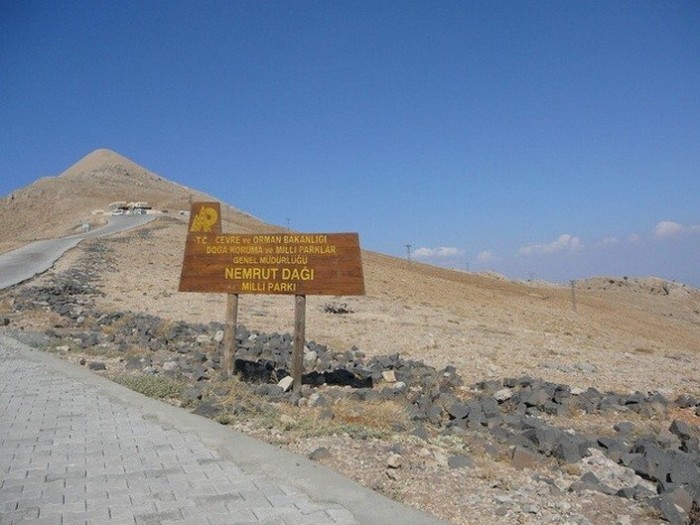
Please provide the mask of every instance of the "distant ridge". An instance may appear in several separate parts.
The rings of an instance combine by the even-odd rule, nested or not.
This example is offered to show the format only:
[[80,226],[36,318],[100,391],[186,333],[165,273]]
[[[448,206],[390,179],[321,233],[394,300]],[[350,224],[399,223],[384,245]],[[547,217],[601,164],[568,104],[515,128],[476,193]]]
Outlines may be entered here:
[[[191,201],[204,200],[220,200],[204,193],[170,181],[111,150],[102,148],[91,152],[55,177],[45,177],[0,199],[0,254],[32,240],[61,236],[72,233],[81,225],[88,222],[96,225],[105,220],[97,211],[105,210],[110,203],[117,201],[146,201],[154,210],[165,211],[172,216],[181,210],[189,210]],[[277,229],[239,210],[225,206],[225,220],[232,223],[228,228],[232,230],[253,231],[263,229]]]

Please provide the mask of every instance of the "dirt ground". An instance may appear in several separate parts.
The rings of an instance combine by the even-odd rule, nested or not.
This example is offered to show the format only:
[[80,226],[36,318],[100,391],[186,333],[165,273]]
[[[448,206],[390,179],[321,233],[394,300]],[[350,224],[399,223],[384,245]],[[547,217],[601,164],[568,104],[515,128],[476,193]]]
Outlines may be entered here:
[[[574,288],[538,282],[513,282],[495,275],[446,270],[369,252],[362,252],[366,295],[357,297],[312,296],[307,298],[306,337],[338,351],[358,346],[367,356],[397,353],[440,369],[453,364],[467,385],[485,380],[526,375],[570,386],[620,392],[660,392],[670,400],[683,393],[700,397],[700,290],[651,278],[604,277],[576,283]],[[427,440],[385,427],[379,434],[370,429],[403,416],[377,406],[356,415],[357,407],[333,407],[369,424],[369,431],[344,431],[342,425],[328,426],[313,409],[275,407],[275,419],[260,414],[225,422],[234,428],[314,458],[363,484],[455,524],[536,523],[615,525],[659,523],[657,514],[649,508],[619,497],[567,490],[586,471],[610,473],[611,465],[597,465],[594,457],[586,464],[563,466],[545,461],[532,469],[516,470],[506,452],[496,450],[480,436],[455,437],[432,432]],[[36,239],[68,234],[82,223],[103,220],[100,215],[112,200],[145,200],[166,214],[143,228],[105,239],[114,267],[101,273],[99,285],[105,296],[96,298],[97,310],[143,312],[174,321],[200,322],[225,321],[226,297],[221,294],[181,293],[177,292],[187,228],[176,210],[187,209],[191,200],[214,200],[208,196],[175,184],[108,150],[97,150],[56,177],[43,179],[0,200],[0,254]],[[292,332],[295,300],[290,296],[240,295],[238,321],[252,331]],[[231,207],[224,207],[224,232],[269,232],[275,228]],[[22,286],[30,286],[70,268],[85,252],[85,242],[62,257],[49,272]],[[611,428],[613,421],[599,416],[574,418],[565,424],[578,430]],[[39,327],[49,321],[38,314],[36,319],[13,319],[13,324]],[[456,469],[449,459],[454,455],[470,457],[472,466]],[[350,314],[327,314],[325,306],[345,304]],[[667,419],[642,422],[657,429],[669,428]],[[109,361],[106,374],[119,373],[119,358]],[[46,219],[45,200],[53,200],[51,220]],[[11,316],[10,301],[0,305],[0,314]],[[697,425],[696,415],[673,414]],[[81,356],[70,352],[63,357],[77,362]]]
[[[490,378],[529,376],[582,388],[593,386],[605,392],[659,391],[671,399],[682,393],[700,396],[700,294],[695,290],[679,286],[663,291],[663,283],[652,280],[599,279],[577,284],[575,312],[570,287],[508,281],[497,277],[450,271],[365,252],[363,258],[367,295],[360,297],[309,297],[307,307],[307,338],[341,351],[356,345],[369,356],[396,352],[439,368],[454,364],[467,385]],[[455,524],[498,523],[591,523],[596,524],[659,523],[658,515],[649,508],[617,497],[591,492],[580,494],[566,490],[586,471],[595,469],[595,465],[562,466],[548,460],[532,469],[517,470],[509,461],[508,451],[495,452],[487,440],[474,436],[460,439],[433,432],[427,441],[403,432],[344,431],[342,426],[325,431],[295,431],[290,429],[323,427],[316,412],[281,406],[274,421],[258,415],[227,422],[233,428],[309,456],[375,490]],[[97,309],[144,312],[172,320],[194,322],[225,321],[226,297],[218,294],[181,293],[177,291],[186,230],[184,222],[164,217],[138,230],[108,238],[114,268],[101,274],[99,285],[105,295],[96,299]],[[245,295],[239,299],[239,322],[256,331],[292,332],[293,297]],[[611,428],[614,420],[601,417],[575,418],[567,423],[578,430]],[[69,252],[40,281],[71,267],[83,254],[84,244]],[[473,461],[470,468],[452,468],[448,460],[452,455],[466,455]],[[339,315],[324,312],[324,306],[345,304],[352,313]],[[656,430],[667,428],[670,419],[650,422]],[[105,372],[114,374],[119,365],[116,359]],[[377,414],[377,419],[391,420],[397,414]],[[71,354],[63,356],[74,361],[82,356]],[[288,424],[303,419],[304,425]]]
[[[571,287],[508,281],[488,276],[441,269],[368,252],[362,253],[367,295],[354,297],[311,296],[307,300],[307,338],[341,351],[356,345],[369,355],[399,352],[409,358],[420,359],[437,368],[454,365],[467,382],[527,374],[550,381],[614,391],[659,391],[670,397],[683,393],[700,395],[700,291],[684,286],[667,295],[650,291],[661,287],[653,278],[627,286],[611,285],[607,279],[578,284],[575,293],[576,307],[573,311]],[[128,243],[113,243],[117,263],[116,271],[104,275],[102,285],[107,294],[99,306],[106,309],[143,311],[169,319],[200,322],[225,321],[226,299],[224,294],[179,293],[177,289],[186,233],[185,224],[171,220],[160,220],[148,227],[149,235],[130,235]],[[292,296],[242,295],[239,299],[238,321],[250,329],[272,332],[292,332],[294,302]],[[345,304],[354,313],[342,315],[324,313],[325,304]],[[58,266],[70,264],[70,254]]]

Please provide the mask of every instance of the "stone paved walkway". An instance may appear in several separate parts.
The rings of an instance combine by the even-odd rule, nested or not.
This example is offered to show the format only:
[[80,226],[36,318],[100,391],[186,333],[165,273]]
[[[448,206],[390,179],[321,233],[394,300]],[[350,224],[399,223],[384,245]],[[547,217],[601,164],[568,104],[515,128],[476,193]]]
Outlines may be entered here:
[[25,523],[61,525],[68,524],[125,524],[134,525],[179,524],[378,524],[401,521],[403,525],[441,522],[378,495],[318,465],[227,429],[213,422],[140,395],[71,364],[25,346],[0,334],[0,525]]

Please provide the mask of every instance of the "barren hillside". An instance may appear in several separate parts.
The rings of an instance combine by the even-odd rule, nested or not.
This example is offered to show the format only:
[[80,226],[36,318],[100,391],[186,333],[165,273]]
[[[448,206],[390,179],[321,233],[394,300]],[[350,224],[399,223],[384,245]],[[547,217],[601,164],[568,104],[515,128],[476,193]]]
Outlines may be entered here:
[[[638,433],[653,432],[669,443],[669,420],[679,418],[696,426],[700,420],[700,290],[655,278],[599,277],[577,282],[575,287],[512,281],[494,276],[447,270],[366,251],[362,253],[366,293],[365,297],[308,297],[306,336],[336,355],[360,352],[369,357],[396,355],[430,365],[442,381],[453,372],[465,382],[455,390],[460,399],[474,399],[482,388],[521,384],[548,381],[572,392],[570,399],[584,398],[592,389],[629,395],[634,407],[649,392],[649,412],[628,410],[628,399],[612,394],[622,405],[590,413],[577,410],[543,414],[539,424],[554,424],[566,439],[575,432],[608,435],[615,424],[638,426]],[[597,453],[573,465],[550,460],[551,451],[536,449],[543,457],[514,454],[524,442],[507,440],[497,448],[488,436],[493,421],[466,429],[425,425],[422,432],[412,435],[405,410],[392,402],[358,405],[340,397],[347,389],[309,391],[297,404],[273,403],[278,415],[270,419],[270,408],[244,388],[235,380],[217,384],[212,373],[206,380],[192,379],[196,390],[228,391],[231,399],[240,394],[253,405],[235,401],[233,412],[218,421],[314,458],[376,490],[423,509],[457,525],[477,523],[587,523],[611,525],[659,523],[659,513],[653,507],[653,484],[641,501],[591,489],[590,472],[614,485],[639,487],[648,480]],[[167,375],[166,367],[185,367],[187,356],[212,364],[197,341],[184,355],[176,351],[179,337],[167,338],[166,349],[138,345],[128,350],[112,350],[152,326],[176,334],[186,326],[212,331],[205,339],[214,337],[212,321],[225,322],[226,295],[177,292],[187,230],[185,219],[171,210],[143,227],[112,236],[85,241],[66,254],[46,274],[0,293],[0,320],[19,334],[43,333],[55,339],[47,347],[80,364],[99,355],[107,376],[122,377],[127,362],[145,362],[137,366],[151,381]],[[190,200],[213,198],[169,182],[108,150],[97,150],[55,178],[41,180],[0,201],[1,247],[6,250],[30,239],[65,234],[92,217],[91,211],[117,200],[147,200],[155,209],[187,209]],[[291,296],[240,295],[238,321],[253,332],[292,332],[295,304]],[[223,230],[230,233],[279,230],[232,208],[225,208]],[[104,320],[134,317],[133,325],[119,327]],[[364,421],[367,427],[348,435],[347,422]],[[483,407],[504,392],[487,391]],[[410,398],[423,387],[403,384]],[[84,282],[98,293],[77,294]],[[382,426],[381,437],[368,438],[376,425]],[[664,409],[657,413],[659,394],[667,400]],[[327,306],[343,306],[343,314],[329,312]],[[377,391],[386,392],[386,383],[379,382]],[[61,307],[51,307],[46,294]],[[687,515],[700,512],[688,506]],[[442,408],[431,405],[447,419]],[[202,407],[212,400],[203,396]]]
[[[577,283],[575,312],[570,287],[538,283],[522,283],[484,275],[452,271],[369,252],[362,253],[368,295],[341,299],[355,313],[330,317],[322,311],[328,297],[310,297],[308,337],[341,349],[356,345],[370,352],[397,352],[441,366],[456,364],[467,377],[499,376],[524,372],[555,381],[578,380],[604,388],[673,388],[685,384],[690,391],[700,394],[700,376],[695,364],[700,350],[700,292],[684,285],[655,279],[597,278]],[[54,178],[44,178],[0,202],[0,243],[7,249],[21,241],[64,234],[90,218],[92,209],[102,209],[115,200],[146,200],[157,210],[187,209],[190,199],[214,199],[193,190],[170,182],[109,150],[96,150]],[[225,296],[176,292],[186,233],[185,223],[172,211],[147,227],[147,235],[123,234],[125,242],[113,243],[116,269],[103,277],[107,292],[104,307],[146,312],[176,320],[199,321],[224,320]],[[278,296],[243,296],[241,300],[240,321],[259,330],[291,331],[293,302]],[[230,207],[224,214],[224,230],[232,232],[278,229]],[[71,253],[57,267],[71,265]]]
[[[109,204],[116,201],[145,201],[156,210],[166,210],[171,214],[181,210],[188,210],[190,201],[216,199],[201,192],[169,181],[114,152],[106,149],[98,149],[89,154],[55,177],[45,177],[30,185],[0,199],[0,253],[34,240],[66,235],[75,232],[83,223],[100,224],[105,218],[93,212],[106,209]],[[224,219],[242,228],[255,228],[262,223],[249,215],[228,206]]]
[[[629,289],[580,286],[576,293],[577,307],[573,312],[570,287],[531,285],[431,267],[365,251],[363,257],[367,296],[338,298],[318,296],[308,297],[307,338],[343,351],[355,345],[372,355],[399,352],[407,357],[423,360],[435,367],[455,365],[467,380],[479,381],[491,377],[517,376],[524,373],[550,380],[614,390],[672,390],[700,394],[700,371],[696,362],[700,351],[700,292],[686,287],[683,295],[659,295],[642,288]],[[114,254],[114,271],[102,278],[106,296],[99,301],[104,309],[148,312],[168,319],[195,322],[224,321],[226,297],[222,294],[178,293],[177,289],[187,226],[171,220],[159,220],[147,227],[145,235],[122,234],[123,242],[107,243]],[[243,295],[239,300],[239,321],[251,329],[273,332],[291,332],[293,325],[293,300],[287,296]],[[345,315],[325,314],[324,305],[344,303],[353,313]],[[78,250],[59,264],[57,271],[70,265]],[[132,254],[141,254],[135,269]]]

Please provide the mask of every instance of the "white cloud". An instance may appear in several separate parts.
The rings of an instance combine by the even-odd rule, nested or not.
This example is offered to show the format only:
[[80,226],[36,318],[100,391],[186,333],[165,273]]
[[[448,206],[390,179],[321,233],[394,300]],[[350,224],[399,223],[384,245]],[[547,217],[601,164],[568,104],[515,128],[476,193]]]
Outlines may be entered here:
[[491,250],[484,250],[478,254],[476,258],[478,262],[483,263],[493,262],[498,260],[499,258],[494,255]]
[[675,235],[679,233],[683,230],[683,226],[678,223],[671,221],[660,221],[655,227],[653,231],[654,235],[658,237],[662,237]]
[[629,242],[636,243],[640,241],[641,239],[640,235],[636,233],[632,233],[628,238]]
[[518,252],[519,255],[527,256],[541,254],[551,254],[563,251],[575,251],[581,249],[583,245],[578,237],[572,236],[568,234],[562,234],[557,240],[544,244],[533,244],[521,247]]
[[691,225],[685,226],[673,221],[666,220],[660,222],[654,227],[653,232],[654,236],[659,237],[669,237],[688,232],[691,233],[700,233],[700,225]]
[[459,248],[453,247],[446,247],[430,248],[422,247],[415,250],[412,254],[417,258],[437,258],[452,257],[461,255],[465,252]]
[[602,239],[602,241],[597,245],[602,246],[607,246],[614,245],[619,243],[619,239],[617,237],[613,236],[609,236]]

